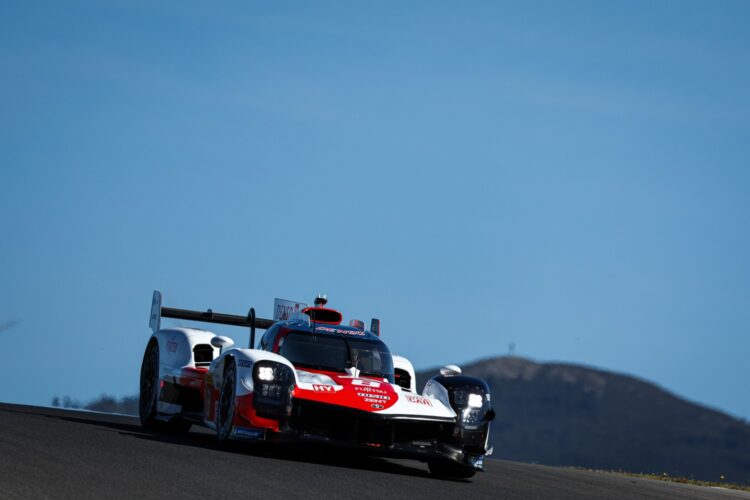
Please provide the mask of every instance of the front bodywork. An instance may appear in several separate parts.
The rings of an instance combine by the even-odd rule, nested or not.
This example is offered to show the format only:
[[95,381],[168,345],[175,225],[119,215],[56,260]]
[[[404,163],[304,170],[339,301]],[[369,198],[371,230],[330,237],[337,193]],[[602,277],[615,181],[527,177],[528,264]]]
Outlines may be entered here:
[[[455,438],[461,431],[457,429],[458,417],[453,408],[437,398],[416,394],[385,380],[304,368],[295,368],[283,357],[265,351],[246,349],[231,349],[224,353],[213,363],[205,378],[205,390],[204,425],[215,428],[223,375],[227,363],[234,362],[237,367],[236,402],[231,435],[234,439],[253,440],[311,442],[358,448],[373,454],[415,458],[424,460],[439,457],[480,469],[486,449],[476,448],[468,453]],[[289,387],[288,396],[282,393],[277,406],[260,400],[261,390],[254,367],[267,362],[277,363],[292,368],[293,383]]]

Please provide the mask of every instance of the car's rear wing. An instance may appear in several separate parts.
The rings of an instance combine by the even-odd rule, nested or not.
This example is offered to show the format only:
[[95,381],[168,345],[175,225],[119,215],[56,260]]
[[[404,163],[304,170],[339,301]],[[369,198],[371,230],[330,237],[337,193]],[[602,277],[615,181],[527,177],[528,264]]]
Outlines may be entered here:
[[269,329],[275,322],[274,320],[259,318],[256,317],[254,308],[250,308],[247,316],[234,315],[214,312],[210,309],[206,311],[198,311],[165,307],[161,306],[162,298],[161,293],[156,289],[153,294],[149,325],[154,333],[160,329],[161,317],[220,324],[250,328],[250,348],[253,348],[255,341],[255,329]]

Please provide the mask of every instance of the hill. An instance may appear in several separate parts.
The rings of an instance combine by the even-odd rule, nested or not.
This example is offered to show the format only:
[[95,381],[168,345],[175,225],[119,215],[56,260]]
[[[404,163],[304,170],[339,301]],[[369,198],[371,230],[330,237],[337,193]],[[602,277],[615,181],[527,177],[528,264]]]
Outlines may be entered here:
[[[497,416],[492,428],[491,442],[497,458],[552,465],[573,466],[675,475],[717,481],[723,476],[729,481],[750,484],[750,425],[720,412],[686,401],[650,383],[632,377],[575,365],[556,363],[537,363],[518,357],[500,357],[476,362],[463,366],[463,374],[484,378],[489,383]],[[419,388],[439,370],[421,371],[417,377]]]

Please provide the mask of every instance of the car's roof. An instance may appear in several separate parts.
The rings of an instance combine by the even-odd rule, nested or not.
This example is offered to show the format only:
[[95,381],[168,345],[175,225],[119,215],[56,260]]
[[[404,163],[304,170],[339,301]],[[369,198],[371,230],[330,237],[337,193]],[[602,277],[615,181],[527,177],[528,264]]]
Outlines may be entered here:
[[362,330],[351,326],[314,323],[296,319],[284,321],[276,323],[281,327],[289,329],[301,333],[312,334],[314,329],[315,335],[328,335],[342,337],[362,339],[383,343],[381,338],[368,330]]

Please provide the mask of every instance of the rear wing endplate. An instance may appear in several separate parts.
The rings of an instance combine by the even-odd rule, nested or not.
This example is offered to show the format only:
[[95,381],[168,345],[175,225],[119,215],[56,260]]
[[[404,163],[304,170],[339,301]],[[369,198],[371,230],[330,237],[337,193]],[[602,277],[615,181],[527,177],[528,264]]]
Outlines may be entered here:
[[162,307],[162,296],[160,291],[156,290],[153,293],[151,311],[149,325],[154,333],[159,330],[162,317],[235,326],[250,328],[251,332],[250,343],[250,348],[253,348],[255,341],[255,329],[269,329],[276,321],[256,317],[254,308],[250,308],[247,316],[234,315],[214,312],[210,309],[206,311],[198,311],[166,307]]

